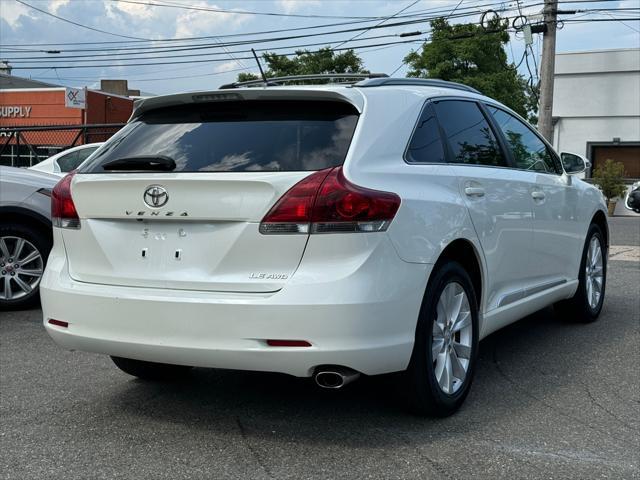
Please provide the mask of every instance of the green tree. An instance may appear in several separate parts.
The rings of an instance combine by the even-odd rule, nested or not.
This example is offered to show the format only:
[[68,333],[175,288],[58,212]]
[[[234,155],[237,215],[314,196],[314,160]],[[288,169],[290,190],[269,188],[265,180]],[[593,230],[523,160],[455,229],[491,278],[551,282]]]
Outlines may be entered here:
[[[363,60],[351,50],[347,50],[339,53],[334,52],[330,47],[326,47],[315,52],[311,52],[307,50],[299,50],[295,52],[295,56],[291,58],[279,55],[275,53],[265,53],[263,56],[266,66],[265,75],[269,77],[299,75],[339,73],[369,73],[363,67]],[[258,79],[257,75],[242,72],[238,76],[238,81],[244,81]]]
[[606,159],[603,164],[595,168],[593,176],[594,183],[600,188],[607,201],[610,202],[617,197],[623,197],[627,189],[624,181],[625,171],[624,164],[620,162],[616,162],[611,159]]
[[436,78],[463,83],[477,89],[486,95],[496,99],[526,118],[536,114],[537,110],[537,101],[536,96],[523,77],[519,75],[513,64],[508,64],[505,46],[509,39],[506,22],[495,20],[485,30],[482,26],[473,24],[461,24],[451,25],[442,17],[431,22],[431,41],[424,44],[420,50],[409,53],[404,59],[410,68],[408,77]]

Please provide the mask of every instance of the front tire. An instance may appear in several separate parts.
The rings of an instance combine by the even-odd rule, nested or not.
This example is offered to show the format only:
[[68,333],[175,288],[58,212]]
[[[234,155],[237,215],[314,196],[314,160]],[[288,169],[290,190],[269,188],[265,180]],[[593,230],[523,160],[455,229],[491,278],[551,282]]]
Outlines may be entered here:
[[174,381],[184,379],[192,367],[151,362],[112,356],[111,359],[119,369],[128,374],[145,380],[160,381]]
[[599,317],[604,302],[606,282],[607,265],[606,246],[602,232],[598,225],[592,224],[588,231],[582,256],[580,267],[578,288],[574,296],[570,299],[559,302],[554,306],[563,318],[583,323],[592,323]]
[[50,234],[28,225],[15,224],[9,225],[0,225],[0,309],[8,309],[25,308],[35,305],[39,302],[39,286],[43,273],[45,264],[52,246]]
[[470,276],[458,262],[447,261],[438,266],[428,285],[419,316],[413,353],[409,367],[405,374],[409,408],[417,414],[440,417],[449,416],[458,410],[469,392],[475,369],[478,346],[478,310],[476,296]]

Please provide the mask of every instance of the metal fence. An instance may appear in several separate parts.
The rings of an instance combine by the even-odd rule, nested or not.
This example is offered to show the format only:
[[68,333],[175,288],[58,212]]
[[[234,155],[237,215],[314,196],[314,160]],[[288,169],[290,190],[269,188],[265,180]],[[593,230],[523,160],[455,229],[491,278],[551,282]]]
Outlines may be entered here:
[[104,142],[118,131],[125,124],[98,124],[94,125],[67,125],[20,127],[0,127],[0,165],[19,167],[28,167],[34,165],[47,158],[69,148],[89,143]]

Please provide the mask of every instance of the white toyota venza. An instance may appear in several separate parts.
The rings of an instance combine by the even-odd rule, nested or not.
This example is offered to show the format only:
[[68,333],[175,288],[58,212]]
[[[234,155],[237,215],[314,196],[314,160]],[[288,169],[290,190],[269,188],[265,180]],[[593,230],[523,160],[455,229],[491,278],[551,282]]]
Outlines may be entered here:
[[109,354],[120,369],[138,377],[157,380],[181,377],[192,366],[279,372],[315,379],[321,387],[338,388],[363,374],[374,375],[400,371],[401,393],[416,412],[441,416],[453,413],[464,401],[474,376],[479,340],[498,329],[553,303],[562,316],[588,322],[597,319],[604,300],[608,247],[606,207],[600,191],[575,177],[585,166],[573,163],[569,172],[551,147],[527,122],[506,107],[466,86],[434,80],[372,78],[349,84],[292,86],[236,85],[219,90],[148,98],[137,105],[129,122],[79,169],[63,178],[52,193],[54,245],[41,284],[44,324],[51,337],[63,348]]

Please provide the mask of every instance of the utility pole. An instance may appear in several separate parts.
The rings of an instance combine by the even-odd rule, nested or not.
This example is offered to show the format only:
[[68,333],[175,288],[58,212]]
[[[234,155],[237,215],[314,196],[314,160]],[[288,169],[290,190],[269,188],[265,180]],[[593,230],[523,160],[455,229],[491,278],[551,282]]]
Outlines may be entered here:
[[543,45],[540,72],[540,88],[538,130],[550,143],[553,141],[553,134],[552,113],[554,82],[555,68],[556,30],[557,20],[558,4],[557,0],[545,0],[544,5],[544,24],[546,28],[543,34]]

